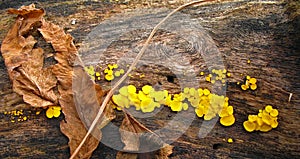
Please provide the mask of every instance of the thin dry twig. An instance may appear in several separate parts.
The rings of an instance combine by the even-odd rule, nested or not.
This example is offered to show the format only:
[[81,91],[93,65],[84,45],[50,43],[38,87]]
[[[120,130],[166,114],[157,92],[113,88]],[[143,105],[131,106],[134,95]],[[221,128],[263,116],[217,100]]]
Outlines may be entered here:
[[105,107],[108,103],[113,94],[122,83],[127,77],[132,70],[133,70],[137,63],[140,59],[145,51],[154,35],[160,26],[171,16],[177,12],[189,6],[195,5],[198,4],[205,4],[206,2],[210,2],[215,1],[217,0],[200,0],[198,1],[194,1],[180,6],[174,10],[170,13],[154,27],[141,50],[140,51],[131,65],[128,70],[123,76],[112,88],[108,93],[101,106],[97,115],[91,125],[86,135],[81,142],[74,152],[71,156],[70,159],[73,159],[77,154],[81,148],[84,144],[88,137],[91,133],[95,127],[103,112]]

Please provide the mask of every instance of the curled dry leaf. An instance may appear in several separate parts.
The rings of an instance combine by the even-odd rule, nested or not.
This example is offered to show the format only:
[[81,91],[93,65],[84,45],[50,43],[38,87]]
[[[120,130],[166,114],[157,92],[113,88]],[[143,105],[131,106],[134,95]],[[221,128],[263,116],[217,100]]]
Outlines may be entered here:
[[[81,121],[89,121],[87,119],[96,117],[94,113],[99,109],[99,103],[98,99],[102,100],[103,93],[100,88],[96,89],[94,88],[97,87],[84,70],[76,48],[73,43],[73,39],[70,34],[65,34],[63,30],[58,26],[43,20],[41,28],[39,30],[47,42],[51,43],[56,53],[54,57],[58,63],[53,66],[53,71],[59,82],[58,91],[60,95],[59,102],[65,115],[65,121],[61,121],[61,130],[69,139],[69,143],[71,154],[74,152],[87,132],[86,127],[89,123],[84,123]],[[89,158],[97,147],[101,138],[101,131],[98,129],[97,134],[99,140],[93,136],[89,136],[86,143],[83,146],[78,153],[77,158]],[[93,96],[85,96],[85,94],[91,95]],[[112,119],[115,116],[111,115]],[[75,108],[79,108],[79,111]],[[77,112],[80,112],[79,116]]]
[[[82,121],[87,129],[90,127],[98,112],[94,110],[99,110],[101,104],[103,99],[104,93],[99,85],[95,84],[93,80],[90,77],[84,70],[82,67],[75,67],[74,70],[73,85],[74,99],[77,110]],[[101,140],[102,135],[100,129],[101,129],[106,125],[113,119],[115,118],[115,113],[112,107],[111,106],[112,102],[105,107],[104,112],[101,117],[101,119],[97,124],[97,128],[93,130],[93,133],[91,134],[99,140]]]
[[52,72],[51,68],[43,68],[43,50],[40,48],[34,48],[36,41],[31,35],[25,36],[28,32],[33,30],[35,25],[37,25],[41,20],[44,14],[44,10],[40,9],[35,9],[33,4],[29,6],[24,6],[17,10],[15,9],[10,9],[8,13],[19,14],[14,25],[9,31],[7,35],[3,41],[1,48],[2,55],[5,61],[6,66],[8,70],[9,76],[13,83],[13,90],[19,94],[23,96],[24,101],[35,107],[43,107],[53,105],[58,105],[57,96],[53,90],[56,85],[57,81],[55,77]]
[[[121,126],[119,130],[121,135],[121,139],[122,141],[125,145],[123,149],[124,152],[119,152],[117,155],[117,159],[121,159],[125,158],[128,159],[145,158],[149,158],[147,157],[153,158],[154,155],[156,157],[154,158],[164,159],[168,158],[169,155],[172,154],[172,150],[173,146],[171,146],[163,142],[160,137],[150,130],[148,129],[134,118],[128,112],[124,111],[124,118]],[[141,153],[142,154],[137,154],[137,153]]]

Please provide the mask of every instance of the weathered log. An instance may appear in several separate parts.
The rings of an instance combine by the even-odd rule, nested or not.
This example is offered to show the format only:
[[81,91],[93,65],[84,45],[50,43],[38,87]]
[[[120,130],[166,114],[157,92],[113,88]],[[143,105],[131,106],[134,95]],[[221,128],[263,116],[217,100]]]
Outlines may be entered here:
[[[188,130],[171,145],[175,146],[171,158],[296,158],[300,156],[300,137],[299,133],[300,124],[297,118],[300,113],[300,87],[299,83],[300,75],[300,61],[299,46],[300,38],[299,19],[299,2],[292,2],[266,1],[261,3],[249,1],[237,2],[213,3],[208,5],[191,7],[180,12],[197,21],[212,38],[220,51],[225,66],[232,75],[228,80],[226,94],[230,99],[230,105],[234,106],[236,122],[232,127],[224,127],[218,122],[205,138],[198,138],[199,128],[203,122],[202,118],[195,118]],[[13,92],[2,57],[0,63],[0,92],[1,97],[0,108],[0,158],[65,158],[69,157],[68,140],[59,130],[59,122],[63,117],[56,119],[46,119],[44,110],[40,115],[36,115],[36,110],[23,102],[21,97]],[[134,8],[149,8],[156,7],[156,14],[148,16],[150,22],[159,20],[157,14],[163,14],[165,10],[159,7],[168,6],[172,8],[180,4],[168,2],[162,3],[139,2],[132,1],[128,3],[115,4],[100,2],[81,1],[77,2],[70,1],[60,2],[39,2],[36,7],[43,7],[47,13],[47,18],[63,27],[74,36],[76,45],[80,48],[85,48],[85,38],[98,24],[102,24],[104,20],[121,12],[129,17],[135,17],[132,12],[136,13]],[[137,68],[128,82],[140,87],[146,84],[156,85],[173,93],[177,93],[181,90],[178,78],[183,72],[179,68],[172,71],[165,66],[146,63],[147,58],[152,59],[151,53],[157,49],[147,50],[140,64],[145,64]],[[110,44],[100,61],[95,63],[104,66],[109,63],[115,62],[134,46],[138,48],[148,36],[150,29],[128,32],[119,39]],[[266,133],[258,132],[249,133],[244,130],[242,123],[247,119],[247,114],[254,114],[269,103],[279,110],[279,127]],[[211,67],[206,60],[198,56],[194,46],[183,39],[178,38],[173,34],[160,30],[152,40],[157,43],[168,41],[167,45],[174,47],[176,51],[191,59],[192,65],[196,65],[195,72],[203,71],[207,72]],[[154,116],[146,118],[138,118],[142,123],[152,130],[157,130],[178,115],[167,108],[164,108]],[[10,1],[2,1],[0,5],[1,20],[0,37],[1,42],[15,19],[6,13],[6,9],[10,7],[16,8],[21,5]],[[236,82],[241,81],[246,74],[258,78],[258,89],[254,91],[242,91]],[[115,158],[117,151],[105,145],[101,144],[94,153],[92,158]],[[3,113],[18,109],[23,111],[28,120],[21,122],[16,121],[12,123],[11,115]],[[200,87],[212,87],[198,74],[195,78]],[[99,56],[82,52],[82,58],[88,62]],[[121,26],[111,26],[104,31],[111,33]],[[103,80],[99,82],[103,87],[108,89],[111,84]],[[170,139],[174,132],[170,131],[166,133],[165,139]],[[223,139],[234,138],[234,143],[228,143]],[[171,50],[163,53],[176,57]],[[121,120],[117,118],[113,123],[120,124]],[[194,81],[186,80],[187,84],[194,84]],[[117,134],[105,134],[110,138]],[[76,19],[76,23],[72,26],[71,21]],[[140,74],[145,74],[145,78],[140,78]],[[293,94],[289,102],[290,92]],[[29,4],[30,0],[23,3]],[[251,63],[246,63],[249,58]],[[136,20],[133,24],[139,24]],[[210,60],[216,60],[212,56]]]

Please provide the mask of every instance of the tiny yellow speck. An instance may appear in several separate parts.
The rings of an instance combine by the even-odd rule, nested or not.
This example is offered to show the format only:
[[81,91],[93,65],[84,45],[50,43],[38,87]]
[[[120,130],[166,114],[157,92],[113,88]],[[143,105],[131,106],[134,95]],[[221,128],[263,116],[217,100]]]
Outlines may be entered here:
[[38,111],[37,110],[36,115],[38,115],[42,112],[40,111]]
[[145,74],[141,74],[140,77],[141,78],[145,77]]
[[228,138],[227,142],[230,143],[234,142],[233,141],[233,139],[232,138]]
[[231,75],[232,74],[228,72],[227,75],[227,77],[230,77]]
[[26,115],[25,117],[24,115],[23,120],[26,121],[27,119]]
[[204,72],[200,72],[200,75],[203,76],[204,74]]
[[95,75],[97,76],[100,76],[100,73],[98,72],[97,71]]
[[212,79],[208,76],[204,79],[206,79],[206,81],[210,82],[211,80]]
[[97,76],[97,80],[100,80],[102,78],[98,77]]
[[237,82],[237,85],[240,85],[240,82]]
[[249,65],[251,63],[250,59],[248,59],[247,62]]

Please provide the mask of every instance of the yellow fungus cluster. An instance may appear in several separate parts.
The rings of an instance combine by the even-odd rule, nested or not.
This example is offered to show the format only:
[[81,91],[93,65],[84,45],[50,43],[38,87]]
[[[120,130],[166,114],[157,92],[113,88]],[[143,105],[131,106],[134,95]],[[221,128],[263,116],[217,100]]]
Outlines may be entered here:
[[90,65],[92,66],[88,66],[84,67],[84,69],[88,74],[91,78],[93,80],[97,79],[98,80],[102,79],[101,78],[100,76],[101,76],[100,72],[96,72],[94,66]]
[[11,111],[6,111],[5,110],[4,115],[9,115],[10,117],[10,122],[14,123],[16,122],[20,122],[27,121],[29,117],[29,116],[25,114],[23,110],[13,110]]
[[278,125],[277,118],[278,114],[278,110],[273,108],[271,105],[267,105],[264,110],[259,110],[259,111],[258,115],[250,115],[248,116],[248,120],[243,123],[243,125],[246,131],[251,132],[255,130],[258,131],[267,132],[271,130],[272,128],[276,128]]
[[256,90],[257,89],[257,85],[256,82],[257,82],[256,78],[253,78],[249,76],[246,76],[246,80],[244,85],[243,83],[241,86],[242,90],[246,90],[250,88],[252,90]]
[[222,118],[220,118],[220,123],[224,126],[230,126],[235,123],[235,118],[233,114],[233,107],[229,105],[228,100],[229,102],[229,97],[220,96],[215,94],[211,94],[209,90],[207,89],[202,89],[200,87],[197,91],[200,99],[198,105],[197,104],[197,103],[193,104],[191,103],[192,107],[196,105],[195,110],[196,113],[198,117],[204,117],[204,120],[210,120],[218,115]]
[[49,106],[46,112],[47,119],[48,118],[59,117],[61,113],[61,107],[57,106]]
[[[125,73],[124,69],[121,69],[116,71],[113,69],[117,69],[118,67],[118,65],[116,64],[108,64],[106,69],[104,69],[104,77],[107,81],[111,81],[116,77],[118,77]],[[101,72],[100,74],[101,70],[100,72],[95,71],[95,67],[91,65],[92,66],[88,66],[84,67],[84,70],[88,73],[92,80],[98,80],[98,82],[101,78]],[[102,68],[101,66],[100,69]]]
[[233,114],[233,107],[228,104],[229,97],[220,96],[212,93],[207,89],[198,88],[200,89],[190,88],[186,87],[181,93],[170,95],[167,90],[162,90],[156,91],[152,86],[146,85],[142,87],[142,90],[138,91],[134,85],[127,85],[120,88],[118,94],[113,95],[112,99],[115,104],[117,109],[120,110],[124,108],[130,108],[132,105],[136,110],[140,110],[145,113],[154,111],[154,110],[162,105],[168,106],[173,111],[177,112],[188,109],[190,105],[195,108],[195,112],[198,117],[202,117],[206,120],[210,120],[218,115],[220,116],[220,123],[225,126],[231,126],[235,121]]
[[105,78],[107,81],[111,81],[115,78],[113,77],[118,77],[122,75],[123,73],[124,75],[124,70],[122,69],[119,70],[114,72],[115,71],[113,70],[118,68],[118,65],[116,64],[108,64],[108,67],[104,70]]
[[116,109],[120,110],[124,108],[129,108],[130,106],[134,106],[136,110],[140,110],[145,113],[154,111],[155,107],[160,107],[161,104],[163,104],[165,99],[169,92],[165,91],[156,91],[151,87],[153,86],[146,85],[141,88],[143,89],[137,92],[137,88],[133,85],[129,85],[123,87],[119,89],[119,94],[113,95],[112,99],[115,104],[117,105]]
[[[231,76],[231,72],[230,74],[226,69],[212,69],[212,74],[208,74],[205,78],[206,81],[211,83],[213,84],[218,81],[220,81],[224,86],[226,82],[226,79],[225,81],[226,77],[230,77]],[[204,72],[200,72],[200,75],[204,75]]]

